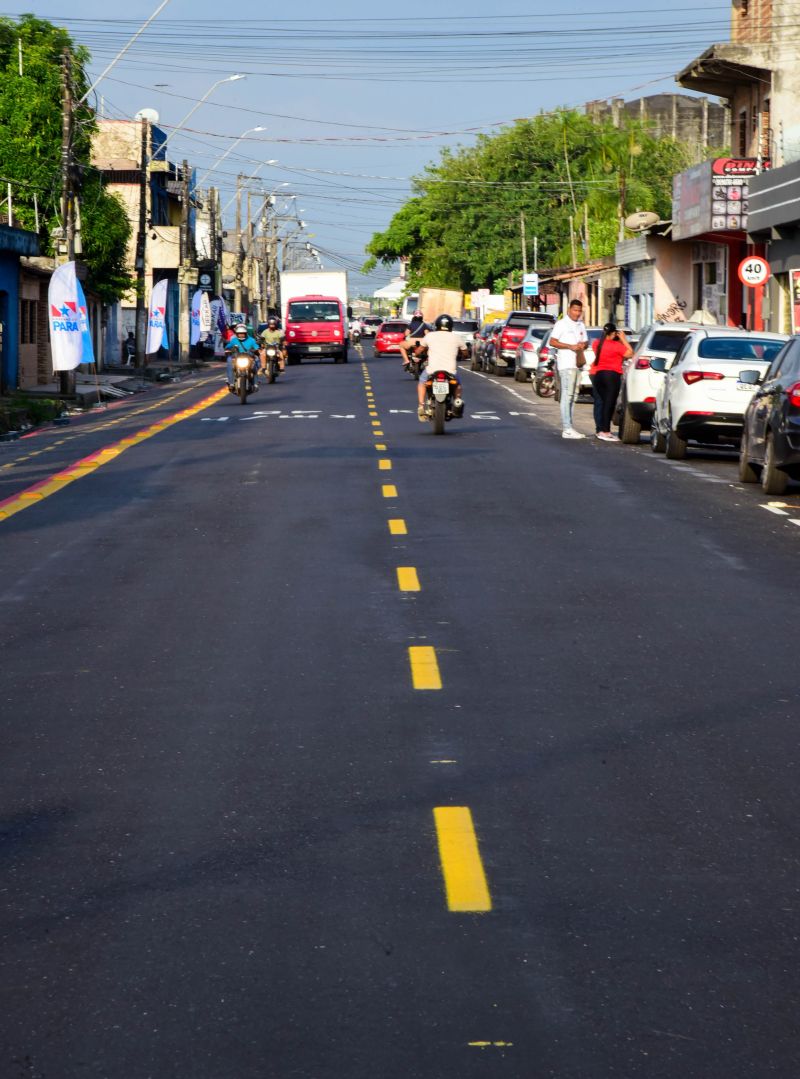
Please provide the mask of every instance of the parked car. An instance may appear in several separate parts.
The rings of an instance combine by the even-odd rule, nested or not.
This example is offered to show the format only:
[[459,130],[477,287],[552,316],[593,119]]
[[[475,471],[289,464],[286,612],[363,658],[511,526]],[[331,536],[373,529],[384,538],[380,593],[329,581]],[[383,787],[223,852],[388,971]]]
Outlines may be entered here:
[[754,392],[747,405],[740,448],[739,477],[742,482],[760,482],[766,495],[782,495],[790,479],[800,479],[800,337],[793,337],[779,352],[763,376],[756,368],[740,371],[739,378],[742,383],[753,386]]
[[757,370],[760,376],[765,373],[788,338],[783,334],[757,333],[720,327],[701,327],[688,334],[668,369],[668,360],[662,357],[651,358],[652,369],[665,375],[658,390],[651,430],[651,445],[654,452],[665,452],[670,459],[684,459],[689,440],[710,444],[737,444],[742,434],[745,410],[755,389],[753,383],[741,381],[740,371]]
[[546,313],[527,311],[512,311],[502,324],[492,343],[492,347],[488,370],[494,374],[513,374],[515,369],[516,353],[529,325],[534,322],[552,326],[555,321],[555,317]]
[[540,352],[546,338],[550,335],[552,328],[550,324],[538,321],[530,323],[517,349],[515,361],[515,380],[522,382],[534,378],[536,370],[540,361]]
[[368,315],[360,318],[362,337],[375,337],[380,327],[384,320],[381,316],[374,316]]
[[400,344],[404,341],[409,324],[407,321],[393,320],[384,322],[380,325],[377,331],[374,344],[375,354],[400,353]]
[[471,357],[475,342],[475,338],[480,328],[479,322],[475,320],[454,320],[453,332],[462,342],[467,348]]
[[650,430],[658,390],[663,380],[663,373],[652,368],[650,361],[655,358],[663,358],[667,361],[666,370],[687,337],[695,328],[708,328],[699,323],[673,323],[655,322],[642,331],[632,357],[627,363],[624,371],[618,406],[618,421],[620,428],[620,440],[627,444],[638,444],[642,430]]

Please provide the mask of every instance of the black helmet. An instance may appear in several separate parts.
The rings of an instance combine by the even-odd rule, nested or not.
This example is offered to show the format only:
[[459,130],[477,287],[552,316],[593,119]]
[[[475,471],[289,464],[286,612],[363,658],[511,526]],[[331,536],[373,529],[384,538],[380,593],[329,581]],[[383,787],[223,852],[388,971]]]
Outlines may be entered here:
[[451,331],[453,330],[454,322],[451,316],[447,314],[442,314],[436,318],[435,325],[437,330]]

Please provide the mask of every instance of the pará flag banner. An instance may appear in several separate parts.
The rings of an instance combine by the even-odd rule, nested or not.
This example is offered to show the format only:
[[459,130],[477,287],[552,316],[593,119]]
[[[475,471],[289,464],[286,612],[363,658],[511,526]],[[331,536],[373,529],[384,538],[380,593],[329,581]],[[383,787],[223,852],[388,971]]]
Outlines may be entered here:
[[153,288],[151,293],[146,350],[147,354],[155,353],[162,347],[169,348],[166,318],[167,290],[168,282],[166,278],[158,282]]
[[202,335],[208,335],[212,328],[212,323],[211,306],[208,293],[205,291],[200,291],[200,330]]
[[82,363],[94,364],[95,360],[88,316],[88,309],[85,297],[80,281],[76,281],[78,302],[79,320],[83,342],[83,356]]
[[201,334],[201,298],[204,293],[200,290],[196,290],[192,299],[190,318],[190,344],[195,345],[199,342]]
[[[54,371],[64,371],[73,370],[83,362],[93,362],[92,354],[84,361],[85,340],[82,325],[85,319],[88,334],[88,322],[86,318],[85,301],[79,298],[77,281],[74,262],[69,262],[56,269],[51,278],[48,294],[49,320],[52,358]],[[83,317],[80,310],[81,301],[83,305]]]

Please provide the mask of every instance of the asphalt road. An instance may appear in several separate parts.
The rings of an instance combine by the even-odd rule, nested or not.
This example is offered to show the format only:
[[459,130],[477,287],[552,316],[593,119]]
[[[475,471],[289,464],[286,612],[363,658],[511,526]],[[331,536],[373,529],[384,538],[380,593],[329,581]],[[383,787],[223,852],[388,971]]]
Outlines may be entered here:
[[407,1079],[796,1076],[799,1072],[796,584],[800,499],[792,493],[781,508],[738,483],[730,460],[669,465],[645,449],[559,439],[553,403],[534,401],[529,387],[464,373],[468,415],[439,439],[414,417],[415,389],[393,357],[374,360],[365,345],[366,363],[301,365],[242,407],[230,395],[208,402],[218,382],[188,385],[186,394],[119,422],[23,461],[64,435],[53,432],[0,450],[0,713],[2,717],[0,972],[0,1076],[27,1079],[97,1076],[112,1079]]

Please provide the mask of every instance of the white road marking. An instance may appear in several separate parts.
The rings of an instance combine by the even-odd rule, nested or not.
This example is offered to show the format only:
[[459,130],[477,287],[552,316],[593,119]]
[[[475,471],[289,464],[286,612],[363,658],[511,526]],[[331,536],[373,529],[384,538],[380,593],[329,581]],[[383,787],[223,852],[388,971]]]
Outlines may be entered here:
[[355,414],[339,415],[341,414],[331,414],[331,418],[351,420],[356,419]]
[[225,422],[229,420],[228,415],[223,417],[202,417],[200,422]]
[[292,415],[303,416],[315,416],[320,414],[322,410],[318,410],[292,410]]
[[761,507],[771,513],[782,516],[789,517],[789,513],[785,510],[773,505],[766,504],[762,504]]
[[510,411],[509,414],[511,416],[516,416],[514,417],[520,416],[537,417],[537,414],[528,412],[526,413],[514,411]]
[[789,523],[800,526],[800,519],[794,518],[790,518]]
[[491,420],[500,421],[500,417],[493,413],[470,413],[469,418],[480,420]]
[[415,415],[414,410],[402,409],[390,409],[389,412],[391,414],[404,414]]

